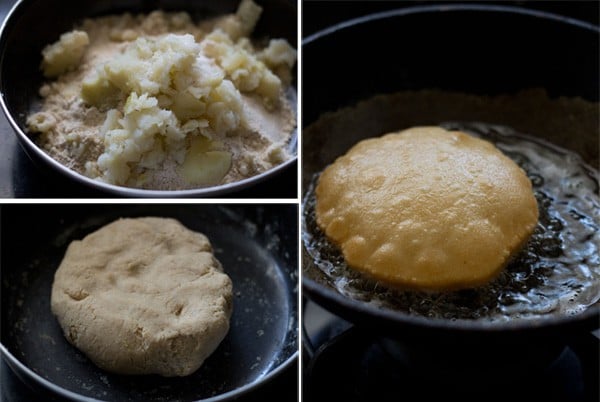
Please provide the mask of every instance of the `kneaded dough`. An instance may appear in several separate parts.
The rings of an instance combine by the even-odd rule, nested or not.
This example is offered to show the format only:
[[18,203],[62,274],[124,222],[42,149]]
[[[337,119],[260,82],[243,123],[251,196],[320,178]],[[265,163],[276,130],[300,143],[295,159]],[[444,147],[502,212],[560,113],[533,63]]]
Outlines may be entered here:
[[438,127],[416,127],[407,130],[361,141],[323,171],[316,188],[316,211],[317,223],[331,241],[339,246],[349,266],[384,284],[394,287],[436,291],[474,287],[487,283],[499,274],[514,254],[524,245],[537,224],[538,210],[531,183],[523,170],[491,143],[460,132],[450,132]]
[[81,240],[72,242],[55,274],[51,298],[51,307],[68,341],[82,351],[98,366],[108,371],[123,374],[158,374],[164,376],[184,376],[193,373],[217,347],[228,332],[232,306],[232,283],[213,254],[211,246],[206,236],[188,229],[174,219],[146,217],[133,219],[120,219],[103,227]]

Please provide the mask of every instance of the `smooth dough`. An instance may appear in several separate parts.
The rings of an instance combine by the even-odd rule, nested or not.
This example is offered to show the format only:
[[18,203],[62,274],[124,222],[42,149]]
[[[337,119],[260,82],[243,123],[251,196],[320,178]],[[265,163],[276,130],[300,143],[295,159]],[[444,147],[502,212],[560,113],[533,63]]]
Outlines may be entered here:
[[407,130],[361,141],[323,171],[316,188],[316,215],[318,224],[330,240],[339,245],[349,266],[385,284],[395,287],[434,291],[467,288],[485,284],[497,276],[512,257],[527,241],[537,224],[538,210],[531,183],[522,169],[490,143],[461,132],[450,132],[438,127],[416,127]]
[[51,306],[68,340],[85,354],[97,365],[105,370],[122,374],[158,374],[164,376],[184,376],[193,373],[217,347],[228,332],[232,306],[232,283],[213,254],[211,246],[206,236],[188,229],[174,219],[146,217],[133,219],[120,219],[103,227],[81,240],[71,242],[55,275],[51,298]]

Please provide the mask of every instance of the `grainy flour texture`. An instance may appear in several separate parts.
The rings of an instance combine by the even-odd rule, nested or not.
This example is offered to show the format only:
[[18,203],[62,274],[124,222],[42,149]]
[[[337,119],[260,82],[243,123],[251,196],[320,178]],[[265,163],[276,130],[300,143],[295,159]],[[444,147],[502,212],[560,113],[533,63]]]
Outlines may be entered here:
[[265,172],[290,158],[290,139],[296,126],[294,93],[291,87],[292,69],[296,61],[296,51],[286,40],[274,38],[262,43],[253,43],[249,38],[263,10],[250,0],[242,0],[237,13],[195,23],[187,13],[166,13],[159,10],[146,15],[116,15],[87,20],[44,49],[41,68],[48,80],[40,90],[42,106],[27,118],[28,130],[42,149],[62,164],[93,179],[121,186],[160,190],[175,190],[205,187],[234,182]]
[[232,283],[213,254],[209,239],[202,234],[191,231],[175,220],[166,218],[146,217],[133,219],[120,219],[105,226],[82,239],[71,243],[55,275],[51,297],[51,307],[59,322],[68,341],[82,351],[97,365],[105,370],[122,374],[157,374],[168,377],[189,375],[198,369],[209,355],[213,353],[228,332],[232,308]]

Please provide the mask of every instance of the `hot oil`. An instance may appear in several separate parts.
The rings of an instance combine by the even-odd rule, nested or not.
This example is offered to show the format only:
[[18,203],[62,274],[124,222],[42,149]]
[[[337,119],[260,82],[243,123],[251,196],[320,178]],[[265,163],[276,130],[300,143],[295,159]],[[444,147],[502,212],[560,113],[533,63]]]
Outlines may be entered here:
[[585,164],[578,155],[505,127],[480,123],[452,123],[441,124],[447,129],[464,131],[490,141],[523,168],[532,182],[540,213],[538,225],[528,243],[497,278],[486,286],[461,291],[433,293],[390,289],[365,277],[348,267],[338,248],[329,242],[316,223],[314,189],[319,175],[314,176],[303,202],[303,242],[316,267],[324,273],[329,283],[343,295],[381,307],[429,317],[452,319],[486,319],[497,321],[519,318],[533,318],[557,314],[573,315],[600,301],[600,259],[598,247],[600,240],[599,226],[600,202],[598,195],[598,174]]

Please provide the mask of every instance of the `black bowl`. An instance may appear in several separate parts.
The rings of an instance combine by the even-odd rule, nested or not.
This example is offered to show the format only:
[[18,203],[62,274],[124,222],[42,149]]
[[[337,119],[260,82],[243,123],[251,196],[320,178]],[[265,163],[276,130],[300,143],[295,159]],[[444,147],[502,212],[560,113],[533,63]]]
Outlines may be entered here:
[[[58,397],[79,401],[99,400],[132,401],[187,401],[198,400],[215,401],[236,400],[244,396],[252,397],[283,374],[293,372],[298,356],[298,332],[297,205],[168,205],[162,204],[128,205],[33,205],[22,204],[2,206],[1,315],[0,354],[17,376],[36,391],[36,395],[53,400]],[[232,280],[234,289],[234,309],[228,334],[199,370],[189,376],[177,378],[165,378],[153,375],[127,376],[109,373],[100,369],[67,341],[50,309],[50,295],[54,273],[71,241],[80,239],[100,227],[121,217],[134,217],[159,216],[177,219],[188,228],[205,233],[212,243],[215,254]],[[295,390],[291,389],[288,395],[295,395]]]
[[[297,132],[293,133],[289,148],[292,158],[262,174],[233,183],[204,188],[175,191],[144,190],[107,184],[94,180],[67,168],[42,151],[26,133],[26,117],[40,100],[38,91],[44,80],[40,70],[41,52],[44,46],[57,40],[60,34],[73,29],[74,25],[88,17],[127,12],[150,12],[157,9],[168,11],[188,11],[195,20],[235,12],[239,0],[209,1],[151,1],[135,0],[101,1],[19,0],[5,19],[0,36],[0,104],[24,151],[41,169],[49,167],[60,174],[84,186],[110,194],[128,197],[175,197],[218,196],[250,188],[257,184],[296,169]],[[286,0],[260,0],[256,2],[263,7],[263,14],[253,34],[256,38],[267,37],[284,38],[295,47],[297,43],[297,2]]]
[[[551,111],[536,100],[579,97],[597,103],[599,92],[599,29],[591,24],[543,12],[516,7],[481,4],[447,4],[409,7],[370,15],[344,22],[313,34],[303,40],[303,105],[302,176],[303,195],[309,190],[312,178],[361,139],[417,125],[436,125],[446,121],[479,121],[508,126],[579,153],[589,165],[598,166],[599,121],[597,104],[582,113],[554,104]],[[555,314],[547,319],[501,321],[440,319],[410,314],[365,303],[339,293],[315,265],[305,247],[302,251],[303,293],[332,312],[373,332],[381,332],[384,336],[409,338],[417,345],[440,345],[435,350],[446,348],[449,342],[458,350],[483,342],[518,343],[521,348],[506,347],[519,353],[536,336],[563,336],[600,327],[600,305],[596,304],[580,314],[571,316]],[[406,102],[404,111],[383,99],[365,113],[345,113],[346,120],[334,129],[338,110],[381,94],[393,94],[398,92],[406,93],[421,101],[417,107]],[[328,115],[329,130],[305,130],[324,115]],[[587,123],[577,130],[568,130],[581,115]],[[423,90],[431,90],[425,103],[419,93]],[[492,99],[499,99],[492,110],[485,107]],[[461,97],[471,97],[469,102],[456,104]]]

